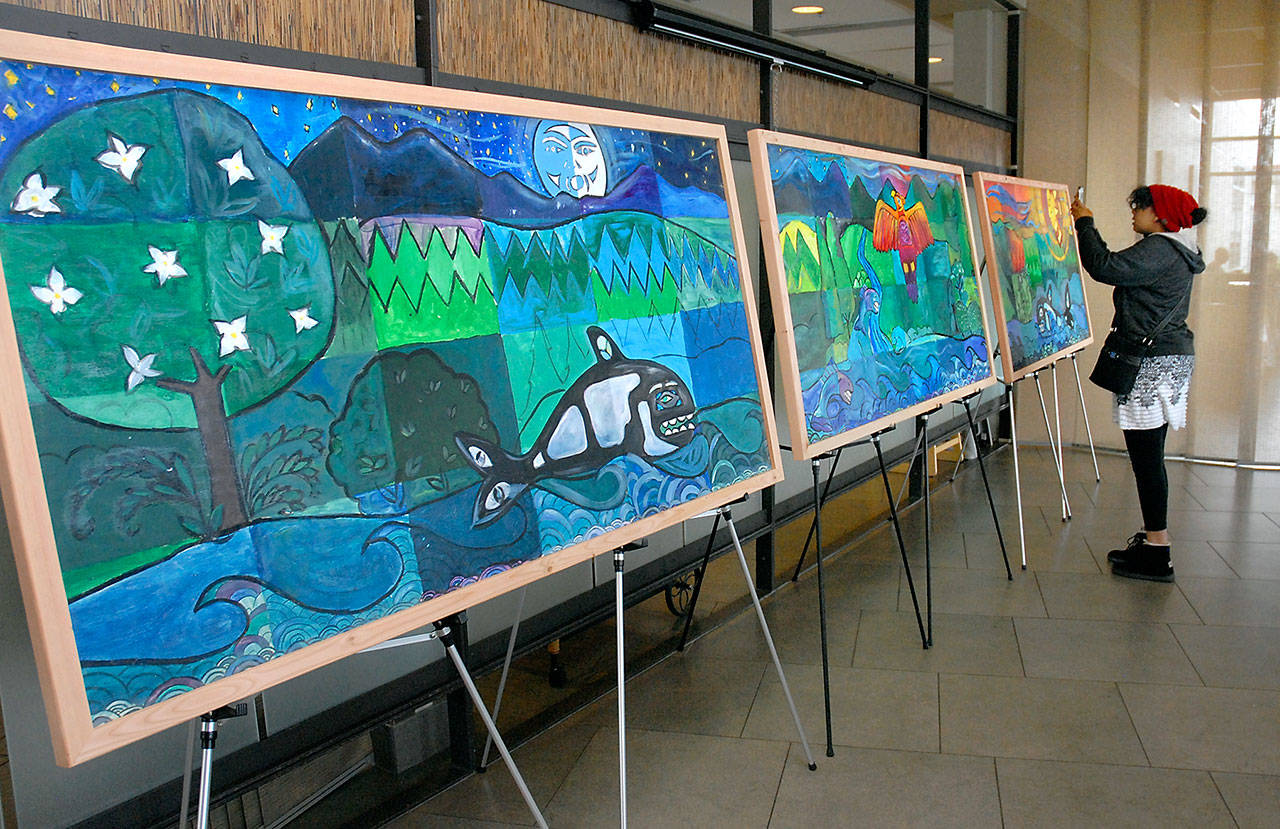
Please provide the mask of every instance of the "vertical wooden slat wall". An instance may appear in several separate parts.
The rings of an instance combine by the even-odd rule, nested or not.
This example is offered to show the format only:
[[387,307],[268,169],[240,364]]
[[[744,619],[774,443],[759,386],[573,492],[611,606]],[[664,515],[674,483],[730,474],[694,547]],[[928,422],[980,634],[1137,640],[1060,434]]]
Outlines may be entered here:
[[1011,164],[1010,133],[997,127],[988,126],[962,117],[935,111],[930,113],[930,156],[982,163],[999,168],[1006,168]]
[[437,0],[437,32],[440,72],[554,90],[752,123],[759,121],[759,71],[757,62],[668,38],[642,33],[630,24],[537,0]]
[[870,144],[907,153],[917,153],[919,148],[919,108],[914,104],[801,72],[784,70],[774,73],[773,101],[776,130],[818,134],[857,144]]
[[410,66],[415,65],[413,0],[203,0],[7,0],[15,5],[112,22],[303,51]]

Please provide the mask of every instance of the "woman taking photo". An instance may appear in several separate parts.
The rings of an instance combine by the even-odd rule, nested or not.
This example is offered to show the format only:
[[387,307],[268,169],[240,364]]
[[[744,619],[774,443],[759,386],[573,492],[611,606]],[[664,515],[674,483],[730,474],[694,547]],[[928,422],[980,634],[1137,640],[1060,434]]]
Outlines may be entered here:
[[1138,187],[1129,196],[1133,230],[1144,236],[1136,244],[1113,253],[1096,230],[1092,212],[1077,199],[1070,207],[1078,235],[1081,264],[1095,281],[1113,286],[1114,316],[1105,348],[1140,357],[1136,378],[1127,393],[1114,394],[1113,415],[1123,434],[1135,477],[1144,526],[1122,549],[1112,550],[1107,556],[1115,576],[1167,582],[1174,581],[1167,521],[1168,483],[1164,462],[1166,430],[1185,426],[1188,390],[1194,363],[1193,335],[1186,323],[1194,275],[1206,270],[1193,230],[1208,214],[1189,193],[1174,187],[1156,184]]

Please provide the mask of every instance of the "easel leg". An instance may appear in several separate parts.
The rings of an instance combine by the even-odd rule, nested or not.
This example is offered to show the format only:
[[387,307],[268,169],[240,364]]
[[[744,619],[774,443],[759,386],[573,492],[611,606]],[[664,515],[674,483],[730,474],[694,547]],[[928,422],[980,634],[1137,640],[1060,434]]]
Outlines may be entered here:
[[[924,538],[926,589],[927,646],[932,647],[932,606],[931,583],[931,524],[930,501],[930,480],[928,475],[926,458],[922,457],[922,461],[925,465],[923,480]],[[928,441],[927,434],[929,413],[919,415],[922,445],[926,454],[928,450]]]
[[221,707],[200,717],[200,731],[201,753],[200,778],[197,808],[196,829],[208,829],[210,812],[213,753],[217,737],[219,720],[247,715],[247,704],[241,703]]
[[891,520],[897,540],[908,584],[923,647],[927,649],[929,645],[921,615],[920,608],[913,580],[899,518],[889,479],[881,445],[878,434],[874,434],[871,439],[876,452],[882,479],[887,497]]
[[623,576],[625,553],[621,548],[614,551],[615,587],[615,615],[617,670],[617,699],[619,742],[619,774],[620,828],[626,829],[627,821],[626,770],[625,668],[623,615],[624,605]]
[[1013,389],[1013,384],[1009,384],[1006,388],[1010,423],[1011,441],[1013,449],[1013,460],[1015,480],[1015,486],[1022,570],[1027,570],[1027,564],[1025,542],[1025,530],[1021,495],[1020,470]]
[[1051,424],[1050,424],[1042,388],[1039,381],[1038,372],[1031,374],[1035,382],[1039,401],[1045,424],[1051,451],[1058,477],[1064,512],[1063,521],[1070,517],[1069,503],[1065,485],[1065,480],[1060,460],[1058,455]]
[[1067,496],[1065,490],[1065,476],[1063,448],[1060,417],[1059,394],[1057,379],[1057,365],[1056,360],[1051,366],[1051,376],[1053,395],[1056,444],[1056,459],[1059,470],[1063,470],[1064,484],[1062,511],[1064,521],[1071,518],[1071,513]]
[[434,623],[438,635],[464,686],[524,800],[534,817],[540,829],[546,829],[546,822],[489,714],[477,689],[457,649],[452,628],[450,626],[451,619]]
[[[517,639],[518,632],[522,617],[527,590],[527,585],[519,591],[518,605],[511,628],[507,650],[493,708],[492,717],[496,725],[502,702]],[[485,771],[488,765],[489,754],[493,743],[492,733],[487,736],[480,764],[477,771],[481,772]]]
[[184,770],[182,781],[181,805],[178,826],[182,829],[186,829],[190,803],[192,768],[193,764],[194,744],[196,740],[198,731],[198,720],[192,719],[190,723],[186,744]]
[[724,515],[748,588],[748,594],[753,602],[762,631],[781,684],[782,689],[797,729],[810,771],[817,768],[810,749],[772,637],[756,591],[754,582],[732,519],[731,513],[727,507],[717,513]]
[[212,714],[205,714],[201,719],[201,754],[200,777],[196,824],[197,829],[207,829],[209,825],[209,816],[211,792],[211,781],[213,752],[217,736],[217,721]]
[[[989,503],[1008,578],[1012,582],[1012,574],[1002,533],[993,496],[989,482],[982,454],[979,450],[977,458]],[[977,440],[976,426],[967,397],[963,402],[970,429],[976,444]]]
[[1079,398],[1082,416],[1086,427],[1086,431],[1093,464],[1095,471],[1095,478],[1097,482],[1101,481],[1094,441],[1092,435],[1085,402],[1083,395],[1083,390],[1080,378],[1076,353],[1072,353],[1071,357]]
[[[818,518],[816,512],[810,527],[800,556],[793,573],[792,582],[796,582],[806,559],[810,544],[814,537],[817,526]],[[843,447],[835,451],[832,464],[828,472],[827,478],[822,491],[821,499],[824,504],[828,495]]]
[[815,515],[817,577],[819,600],[821,654],[823,674],[824,708],[826,731],[826,756],[834,757],[830,695],[830,683],[827,626],[825,604],[825,593],[823,576],[822,531],[821,519],[822,501],[819,485],[821,461],[815,457],[811,462],[813,481],[813,491],[815,503]]
[[702,562],[696,573],[695,581],[680,640],[676,648],[677,652],[683,652],[690,632],[692,621],[711,554],[714,547],[715,536],[721,519],[721,514],[717,511],[711,532],[708,539]]

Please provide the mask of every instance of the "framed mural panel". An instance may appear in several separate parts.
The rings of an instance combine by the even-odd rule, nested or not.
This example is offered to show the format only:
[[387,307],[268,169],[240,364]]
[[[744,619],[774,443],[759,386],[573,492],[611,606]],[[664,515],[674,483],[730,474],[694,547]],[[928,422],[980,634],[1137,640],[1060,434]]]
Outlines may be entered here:
[[995,382],[963,172],[957,166],[776,132],[755,129],[749,136],[775,320],[783,386],[796,458],[810,458],[987,387]]
[[975,171],[973,177],[985,247],[987,278],[992,294],[1004,381],[1010,383],[1092,343],[1092,334],[1067,186]]
[[0,189],[7,207],[0,222],[0,476],[58,762],[72,765],[456,612],[778,481],[781,465],[724,129],[716,125],[567,105],[176,56],[4,32],[0,55]]

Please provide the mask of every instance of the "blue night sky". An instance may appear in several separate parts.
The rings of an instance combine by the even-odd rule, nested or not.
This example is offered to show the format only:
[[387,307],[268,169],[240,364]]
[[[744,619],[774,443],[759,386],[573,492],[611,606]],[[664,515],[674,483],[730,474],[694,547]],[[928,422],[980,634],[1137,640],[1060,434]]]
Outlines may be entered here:
[[[286,165],[312,140],[345,114],[381,141],[391,141],[413,129],[427,129],[488,176],[507,171],[532,189],[545,193],[532,161],[532,138],[538,120],[497,114],[368,101],[88,71],[17,62],[0,62],[0,165],[26,139],[69,112],[92,103],[167,88],[187,89],[215,97],[244,115],[253,124],[267,149]],[[677,187],[695,186],[713,193],[722,193],[719,161],[714,140],[629,129],[594,127],[608,165],[610,183],[617,182],[645,163]]]

